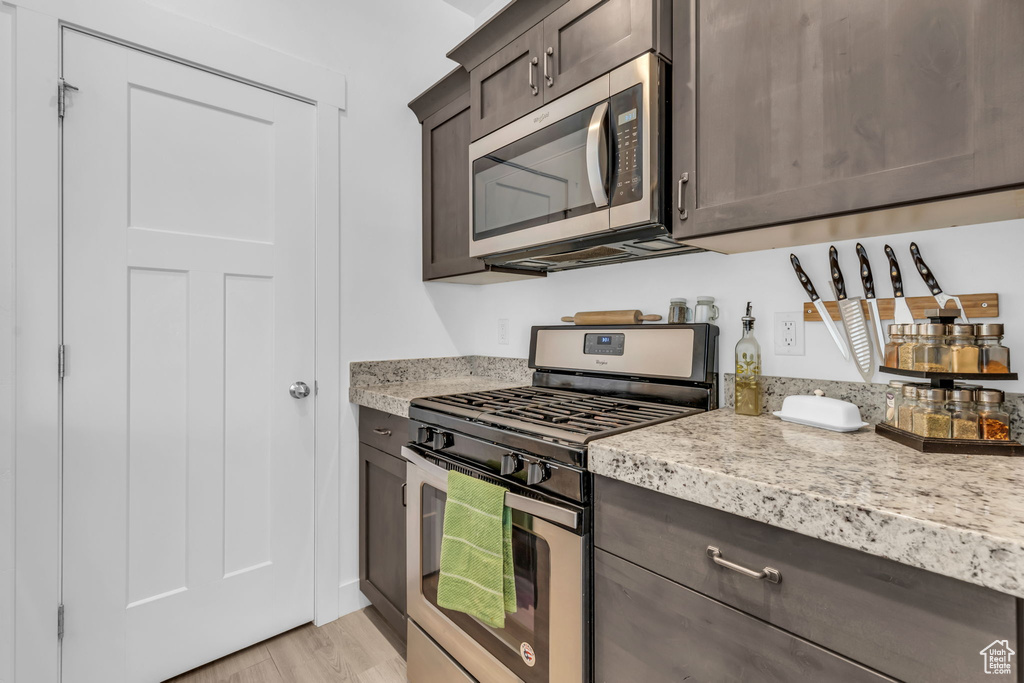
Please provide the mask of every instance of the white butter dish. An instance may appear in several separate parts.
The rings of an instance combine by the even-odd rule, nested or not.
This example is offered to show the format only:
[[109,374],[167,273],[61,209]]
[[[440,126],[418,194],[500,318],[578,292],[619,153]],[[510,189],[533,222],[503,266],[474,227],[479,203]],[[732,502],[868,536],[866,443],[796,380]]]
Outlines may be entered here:
[[862,420],[859,408],[855,404],[823,396],[819,390],[815,395],[796,395],[785,397],[782,410],[772,413],[776,416],[785,421],[838,432],[852,432],[868,425]]

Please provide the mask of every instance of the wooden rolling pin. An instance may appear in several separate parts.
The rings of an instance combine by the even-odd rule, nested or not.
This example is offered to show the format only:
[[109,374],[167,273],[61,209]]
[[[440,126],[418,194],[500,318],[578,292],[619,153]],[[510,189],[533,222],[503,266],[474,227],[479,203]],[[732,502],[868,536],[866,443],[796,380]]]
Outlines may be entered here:
[[565,316],[560,319],[564,322],[573,323],[580,325],[603,325],[638,324],[644,321],[661,321],[663,316],[655,314],[643,314],[640,310],[633,310],[577,312],[574,316]]

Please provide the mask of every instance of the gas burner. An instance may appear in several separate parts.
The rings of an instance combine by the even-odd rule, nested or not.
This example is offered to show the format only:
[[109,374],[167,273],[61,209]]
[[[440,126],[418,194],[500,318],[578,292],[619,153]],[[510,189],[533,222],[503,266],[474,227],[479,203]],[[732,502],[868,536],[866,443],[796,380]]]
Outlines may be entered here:
[[702,412],[696,408],[591,394],[583,392],[531,387],[522,387],[512,389],[458,394],[417,400],[413,403],[419,407],[468,418],[481,423],[498,426],[522,433],[555,439],[574,444],[584,444],[594,439]]

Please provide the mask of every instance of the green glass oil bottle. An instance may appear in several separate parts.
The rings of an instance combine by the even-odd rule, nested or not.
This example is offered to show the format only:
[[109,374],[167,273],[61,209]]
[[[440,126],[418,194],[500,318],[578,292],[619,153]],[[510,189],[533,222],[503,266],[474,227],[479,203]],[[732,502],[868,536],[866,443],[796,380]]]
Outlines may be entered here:
[[746,309],[746,315],[742,318],[743,330],[742,336],[735,348],[736,369],[735,380],[735,400],[734,404],[736,414],[756,416],[761,414],[762,398],[761,373],[761,354],[760,347],[753,333],[755,319],[752,315],[752,305],[748,301]]

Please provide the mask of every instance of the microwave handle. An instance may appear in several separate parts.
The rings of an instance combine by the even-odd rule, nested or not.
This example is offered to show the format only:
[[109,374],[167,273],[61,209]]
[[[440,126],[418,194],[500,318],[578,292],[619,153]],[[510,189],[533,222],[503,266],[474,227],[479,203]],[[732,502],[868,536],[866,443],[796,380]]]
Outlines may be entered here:
[[600,208],[607,206],[609,202],[608,195],[605,185],[605,173],[601,166],[601,151],[606,148],[605,143],[606,120],[610,104],[606,101],[598,105],[593,114],[588,130],[586,147],[587,173],[595,205]]
[[[516,494],[511,492],[505,492],[505,505],[510,508],[574,529],[579,526],[579,516],[576,511]],[[447,470],[429,462],[408,447],[403,447],[401,451],[404,458],[412,465],[419,469],[432,486],[442,491],[447,491]]]

